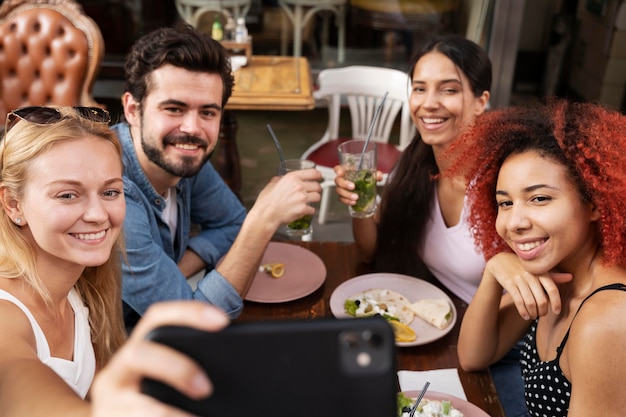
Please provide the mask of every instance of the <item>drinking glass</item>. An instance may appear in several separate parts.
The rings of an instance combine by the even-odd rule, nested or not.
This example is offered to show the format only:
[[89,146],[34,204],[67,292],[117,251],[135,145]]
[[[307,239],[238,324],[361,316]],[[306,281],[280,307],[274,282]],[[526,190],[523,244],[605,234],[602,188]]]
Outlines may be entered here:
[[[312,215],[305,215],[287,224],[285,230],[288,236],[299,236],[304,238],[312,234]],[[284,161],[284,165],[279,168],[280,175],[283,175],[289,172],[299,170],[315,168],[316,164],[312,161],[299,159],[288,159]]]
[[376,142],[369,142],[366,149],[364,150],[366,141],[362,140],[349,140],[338,146],[339,160],[345,172],[344,177],[355,184],[355,189],[353,190],[359,197],[355,205],[349,207],[349,212],[352,217],[359,218],[366,218],[374,215],[376,208],[377,183],[376,176],[377,165]]

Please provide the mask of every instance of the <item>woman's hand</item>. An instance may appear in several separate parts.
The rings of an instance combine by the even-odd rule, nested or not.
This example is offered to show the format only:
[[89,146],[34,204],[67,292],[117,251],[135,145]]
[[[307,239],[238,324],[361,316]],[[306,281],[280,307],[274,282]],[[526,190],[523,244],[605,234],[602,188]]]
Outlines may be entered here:
[[228,324],[228,317],[215,307],[197,301],[179,301],[155,304],[145,314],[126,343],[114,356],[108,364],[97,374],[91,389],[92,417],[117,416],[190,416],[187,413],[162,403],[151,397],[140,392],[141,381],[146,377],[158,380],[173,387],[189,397],[197,399],[210,395],[214,390],[205,372],[191,359],[185,355],[165,346],[146,340],[145,336],[156,327],[166,325],[176,325],[193,327],[205,331],[219,331]]
[[[352,206],[355,205],[358,199],[358,194],[351,191],[355,189],[355,184],[345,178],[345,169],[340,165],[334,166],[334,171],[336,175],[335,180],[336,192],[339,196],[339,200],[344,204],[348,206]],[[376,171],[377,182],[382,181],[383,177],[383,173],[380,171]]]
[[557,284],[568,282],[573,278],[571,274],[551,272],[544,275],[534,275],[524,270],[517,256],[512,253],[501,253],[488,260],[486,267],[486,272],[492,275],[511,297],[520,316],[525,320],[534,319],[547,314],[550,308],[555,314],[559,314],[562,306],[559,290]]

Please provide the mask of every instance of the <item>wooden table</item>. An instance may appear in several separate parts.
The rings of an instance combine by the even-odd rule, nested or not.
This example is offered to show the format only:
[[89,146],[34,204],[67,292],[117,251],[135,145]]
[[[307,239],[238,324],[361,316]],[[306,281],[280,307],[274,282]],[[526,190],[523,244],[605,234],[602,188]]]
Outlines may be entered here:
[[313,95],[311,76],[308,60],[304,57],[266,56],[252,56],[248,64],[234,72],[235,82],[233,93],[226,106],[222,121],[216,168],[228,186],[238,195],[241,188],[241,169],[236,140],[237,125],[236,110],[262,110],[295,111],[310,110],[314,108],[315,102]]
[[[246,301],[243,313],[238,320],[243,321],[255,321],[289,319],[312,319],[332,316],[330,308],[330,296],[337,286],[348,279],[359,275],[372,272],[369,266],[359,262],[355,245],[347,242],[291,242],[307,248],[318,255],[323,261],[327,269],[326,281],[321,288],[304,298],[285,303],[271,304],[258,303]],[[457,353],[457,342],[461,319],[468,305],[457,297],[449,294],[455,305],[459,316],[452,331],[437,341],[421,346],[397,348],[397,362],[399,370],[429,370],[449,368],[458,368],[459,376],[468,400],[487,412],[491,417],[505,417],[490,375],[487,371],[481,372],[466,372],[459,368]]]

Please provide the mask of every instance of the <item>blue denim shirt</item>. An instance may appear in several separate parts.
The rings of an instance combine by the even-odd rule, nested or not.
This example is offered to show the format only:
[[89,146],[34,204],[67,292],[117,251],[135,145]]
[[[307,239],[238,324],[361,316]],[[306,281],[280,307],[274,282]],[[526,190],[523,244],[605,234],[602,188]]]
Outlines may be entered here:
[[[162,196],[158,194],[145,175],[136,156],[128,124],[122,123],[112,126],[123,146],[124,189],[127,208],[124,229],[127,260],[122,261],[124,314],[127,327],[131,328],[153,302],[168,300],[195,299],[210,303],[222,309],[232,318],[236,318],[243,310],[243,300],[229,282],[214,269],[215,264],[230,248],[238,233],[246,215],[245,209],[223,181],[210,162],[206,163],[198,174],[192,178],[183,178],[177,185],[178,221],[175,238],[171,239],[170,229],[161,217],[166,204]],[[177,265],[188,247],[208,264],[207,273],[199,282],[196,291],[192,289]],[[191,223],[200,226],[199,234],[190,237]]]

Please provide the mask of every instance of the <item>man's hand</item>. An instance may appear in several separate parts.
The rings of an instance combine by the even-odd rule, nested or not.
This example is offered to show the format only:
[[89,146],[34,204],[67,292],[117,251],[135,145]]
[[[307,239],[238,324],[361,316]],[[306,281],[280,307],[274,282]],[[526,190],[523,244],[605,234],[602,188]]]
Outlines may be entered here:
[[321,172],[315,169],[307,169],[290,172],[280,177],[273,177],[261,192],[251,210],[267,223],[273,225],[277,229],[280,225],[291,222],[307,214],[312,215],[316,210],[309,204],[319,202],[321,197],[321,187],[320,182],[323,178]]

